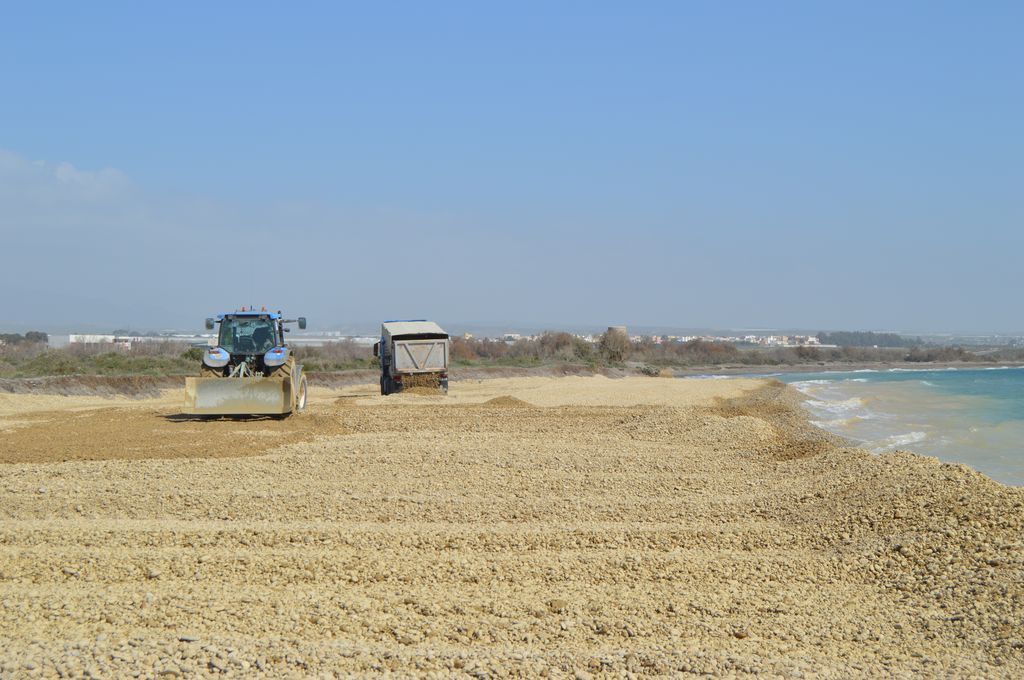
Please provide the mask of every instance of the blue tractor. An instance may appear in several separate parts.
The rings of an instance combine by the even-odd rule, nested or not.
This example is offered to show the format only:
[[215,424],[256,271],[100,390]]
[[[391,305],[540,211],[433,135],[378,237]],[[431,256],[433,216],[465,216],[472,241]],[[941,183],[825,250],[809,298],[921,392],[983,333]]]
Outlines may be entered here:
[[306,329],[306,318],[287,319],[279,312],[258,311],[250,307],[206,319],[206,329],[213,330],[219,326],[216,345],[207,348],[203,353],[200,376],[186,378],[186,413],[201,415],[273,415],[284,416],[305,410],[307,399],[307,381],[285,338],[288,329],[284,324],[297,323],[300,329]]

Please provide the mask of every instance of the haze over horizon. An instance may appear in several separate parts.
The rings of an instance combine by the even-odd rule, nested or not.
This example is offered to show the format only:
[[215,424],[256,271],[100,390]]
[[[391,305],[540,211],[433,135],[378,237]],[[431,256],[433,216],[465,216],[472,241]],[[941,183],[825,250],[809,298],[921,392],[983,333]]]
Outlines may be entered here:
[[0,34],[0,219],[5,257],[0,282],[8,293],[0,330],[71,328],[198,328],[202,318],[246,303],[307,315],[315,328],[382,318],[423,317],[468,323],[559,328],[609,325],[691,328],[893,329],[909,333],[1022,332],[1017,313],[1024,275],[1019,259],[1024,243],[1024,46],[1018,38],[1024,7],[1012,2],[977,5],[915,2],[856,6],[665,3],[630,6],[603,3],[485,7],[467,3],[346,7],[323,3],[297,9],[184,3],[164,7],[124,5],[9,6]]

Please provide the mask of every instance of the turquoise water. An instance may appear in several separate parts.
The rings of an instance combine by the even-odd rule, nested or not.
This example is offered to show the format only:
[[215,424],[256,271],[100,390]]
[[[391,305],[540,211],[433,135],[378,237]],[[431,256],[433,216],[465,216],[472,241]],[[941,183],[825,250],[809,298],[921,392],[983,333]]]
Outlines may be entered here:
[[792,385],[807,396],[805,405],[816,425],[857,442],[861,446],[877,452],[907,450],[933,456],[945,461],[964,463],[1003,483],[1024,486],[1024,368],[994,368],[990,369],[904,370],[780,374],[778,378]]

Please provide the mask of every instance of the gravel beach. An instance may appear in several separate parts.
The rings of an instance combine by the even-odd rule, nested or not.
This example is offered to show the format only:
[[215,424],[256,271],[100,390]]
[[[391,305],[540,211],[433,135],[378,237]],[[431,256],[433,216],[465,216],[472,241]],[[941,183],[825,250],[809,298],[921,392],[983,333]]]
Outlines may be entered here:
[[431,675],[594,677],[605,675],[754,674],[839,677],[882,675],[1021,677],[1024,671],[1024,490],[1000,485],[967,468],[904,452],[878,456],[852,448],[807,424],[795,392],[770,379],[530,378],[453,382],[450,396],[378,395],[375,385],[315,391],[308,413],[284,420],[196,420],[180,417],[180,390],[136,400],[0,394],[0,677],[185,677],[212,673],[238,676]]

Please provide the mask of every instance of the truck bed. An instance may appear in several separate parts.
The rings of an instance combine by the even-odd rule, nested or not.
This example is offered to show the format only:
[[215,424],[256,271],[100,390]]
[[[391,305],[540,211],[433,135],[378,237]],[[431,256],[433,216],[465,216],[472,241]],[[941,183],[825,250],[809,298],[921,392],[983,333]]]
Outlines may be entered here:
[[394,352],[393,365],[396,372],[407,373],[446,372],[448,367],[448,339],[412,339],[406,340],[395,338],[394,343]]

